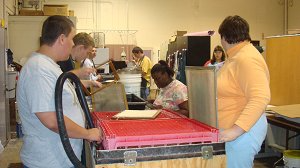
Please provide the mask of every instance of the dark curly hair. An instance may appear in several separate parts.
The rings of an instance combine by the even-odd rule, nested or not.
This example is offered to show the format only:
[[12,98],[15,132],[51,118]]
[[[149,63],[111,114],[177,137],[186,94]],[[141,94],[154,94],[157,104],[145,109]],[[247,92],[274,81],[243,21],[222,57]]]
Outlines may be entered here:
[[251,38],[249,34],[249,25],[247,21],[241,17],[237,15],[233,16],[230,16],[226,17],[224,21],[221,24],[218,31],[221,36],[221,38],[224,38],[226,42],[230,43],[228,44],[233,44],[244,41],[246,40],[251,41]]
[[162,60],[159,61],[159,62],[152,67],[151,71],[151,75],[155,74],[153,73],[162,72],[166,72],[169,76],[170,77],[172,78],[173,77],[175,72],[174,71],[174,70],[169,67],[166,61]]

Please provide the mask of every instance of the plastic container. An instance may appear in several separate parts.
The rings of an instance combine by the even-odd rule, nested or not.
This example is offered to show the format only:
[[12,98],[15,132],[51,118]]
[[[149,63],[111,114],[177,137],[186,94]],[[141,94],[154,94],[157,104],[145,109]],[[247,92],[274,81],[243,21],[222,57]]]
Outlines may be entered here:
[[0,139],[0,155],[4,150],[4,148]]
[[7,87],[8,91],[8,97],[11,98],[15,98],[16,94],[16,81],[18,73],[17,71],[8,71],[8,87],[7,85],[8,89]]
[[134,94],[139,96],[141,95],[140,92],[142,77],[141,79],[141,74],[131,74],[127,73],[129,74],[121,73],[123,74],[119,74],[120,79],[119,81],[124,84],[126,94]]
[[218,133],[219,133],[217,129],[204,124],[192,119],[184,118],[178,118],[176,119],[167,119],[145,120],[103,120],[99,122],[104,134],[103,147],[107,150],[127,148],[135,148],[161,146],[186,144],[199,143],[205,143],[218,142]]
[[285,168],[300,168],[300,150],[287,150],[283,152],[283,157]]
[[147,103],[145,100],[134,94],[126,94],[126,98],[128,103],[128,109],[131,110],[144,110]]
[[127,56],[125,51],[123,46],[122,48],[121,57],[121,61],[126,61],[127,60]]

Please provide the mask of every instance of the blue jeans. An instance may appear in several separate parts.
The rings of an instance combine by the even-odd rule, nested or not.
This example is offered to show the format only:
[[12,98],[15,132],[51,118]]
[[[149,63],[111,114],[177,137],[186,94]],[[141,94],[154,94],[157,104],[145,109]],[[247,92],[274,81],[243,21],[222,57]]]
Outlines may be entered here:
[[230,168],[251,168],[253,167],[253,163],[254,157],[260,150],[262,143],[264,140],[266,136],[267,130],[267,120],[265,114],[263,114],[260,118],[250,130],[239,137],[235,140],[230,142],[226,142],[225,147],[226,154],[227,160],[227,167]]
[[144,98],[142,99],[147,100],[147,98],[150,93],[150,88],[148,87],[141,87],[141,98]]

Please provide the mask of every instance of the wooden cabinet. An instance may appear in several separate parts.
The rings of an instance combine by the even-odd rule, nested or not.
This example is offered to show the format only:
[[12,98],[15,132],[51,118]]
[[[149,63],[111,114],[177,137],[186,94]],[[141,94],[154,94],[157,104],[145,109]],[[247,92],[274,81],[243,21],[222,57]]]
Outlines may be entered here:
[[300,76],[299,66],[300,60],[300,35],[295,35],[291,36],[280,36],[267,38],[266,43],[266,60],[270,73],[271,100],[270,104],[274,105],[278,105],[299,104],[300,102],[300,84],[299,86]]

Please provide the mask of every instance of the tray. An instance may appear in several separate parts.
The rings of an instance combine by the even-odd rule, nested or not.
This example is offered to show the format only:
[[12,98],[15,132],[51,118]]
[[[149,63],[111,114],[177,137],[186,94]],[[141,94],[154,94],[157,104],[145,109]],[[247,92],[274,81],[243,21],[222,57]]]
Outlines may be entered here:
[[105,150],[135,148],[150,147],[158,146],[177,145],[182,144],[203,143],[207,143],[218,142],[218,136],[219,132],[217,129],[199,122],[195,120],[186,118],[178,118],[174,119],[167,119],[145,120],[102,120],[97,123],[102,129],[105,137],[102,143]]

